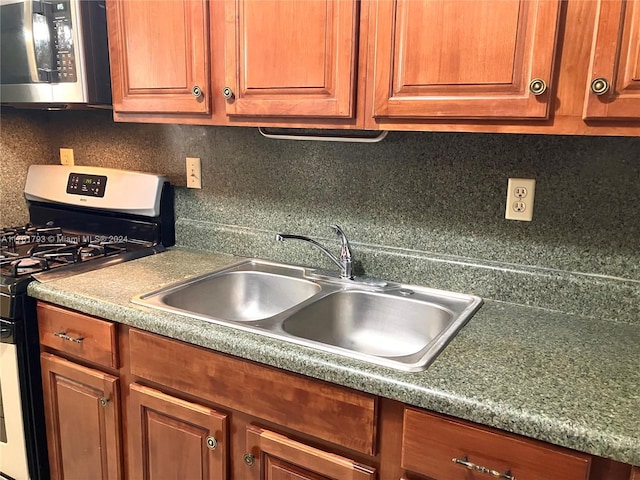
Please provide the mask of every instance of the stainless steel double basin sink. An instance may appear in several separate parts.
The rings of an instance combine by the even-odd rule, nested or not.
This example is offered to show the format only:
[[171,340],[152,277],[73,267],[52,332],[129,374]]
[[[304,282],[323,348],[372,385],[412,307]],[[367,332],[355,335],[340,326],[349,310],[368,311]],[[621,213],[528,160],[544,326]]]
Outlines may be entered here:
[[258,260],[246,260],[234,265],[148,293],[134,297],[133,303],[272,337],[285,341],[405,371],[421,371],[429,365],[481,305],[482,301],[479,297],[421,287],[376,281],[343,280],[319,274],[313,269]]

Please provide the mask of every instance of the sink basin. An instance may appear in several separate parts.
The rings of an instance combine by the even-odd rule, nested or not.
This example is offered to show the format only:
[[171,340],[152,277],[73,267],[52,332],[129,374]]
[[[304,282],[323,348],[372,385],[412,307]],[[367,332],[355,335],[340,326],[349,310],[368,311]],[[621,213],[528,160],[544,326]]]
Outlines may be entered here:
[[343,291],[328,295],[285,319],[282,326],[284,331],[295,336],[368,355],[387,357],[402,357],[414,355],[422,351],[453,322],[454,316],[451,311],[430,303],[387,294],[361,291]]
[[301,275],[301,270],[263,266],[262,270],[248,269],[232,269],[205,275],[185,284],[181,284],[169,289],[143,296],[139,299],[150,303],[150,306],[200,315],[208,318],[236,322],[255,321],[271,317],[292,307],[320,292],[321,288],[319,284],[297,277]]
[[312,269],[257,260],[248,260],[238,264],[186,281],[135,297],[133,303],[272,337],[281,340],[405,371],[419,371],[425,369],[472,316],[483,302],[479,297],[414,286],[383,282],[367,283],[324,276]]

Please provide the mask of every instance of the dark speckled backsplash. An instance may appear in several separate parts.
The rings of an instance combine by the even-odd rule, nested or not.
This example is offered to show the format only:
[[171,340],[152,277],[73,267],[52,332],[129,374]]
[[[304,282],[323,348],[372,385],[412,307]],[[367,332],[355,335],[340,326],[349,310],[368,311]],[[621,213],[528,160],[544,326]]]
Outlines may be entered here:
[[[33,155],[33,164],[55,160],[58,147],[74,147],[77,164],[165,172],[177,186],[185,185],[185,156],[202,157],[203,190],[177,189],[178,241],[180,245],[332,267],[304,245],[278,244],[271,239],[275,231],[298,233],[333,243],[328,225],[335,222],[344,226],[367,273],[402,281],[452,288],[491,298],[634,322],[640,313],[640,138],[585,137],[442,133],[392,133],[380,144],[350,144],[269,140],[261,137],[256,129],[165,125],[113,124],[110,112],[91,112],[54,112],[31,117],[21,112],[3,113],[2,128],[3,159],[2,214],[14,208],[3,199],[16,199],[15,186],[3,178],[24,163],[5,159],[5,137],[16,143],[15,129],[27,122],[33,130],[47,130],[49,158]],[[504,220],[506,187],[509,176],[537,179],[534,218],[531,223]]]

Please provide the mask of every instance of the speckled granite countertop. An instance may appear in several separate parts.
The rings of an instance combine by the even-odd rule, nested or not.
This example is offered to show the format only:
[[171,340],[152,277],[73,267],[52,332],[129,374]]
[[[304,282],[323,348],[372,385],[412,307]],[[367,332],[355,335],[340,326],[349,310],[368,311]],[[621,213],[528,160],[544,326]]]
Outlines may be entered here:
[[640,328],[633,325],[596,320],[513,304],[487,301],[427,370],[419,373],[404,373],[229,328],[137,306],[130,303],[131,297],[189,277],[207,272],[240,260],[233,256],[174,249],[161,254],[48,283],[31,282],[28,293],[39,299],[216,350],[310,376],[574,449],[640,466]]

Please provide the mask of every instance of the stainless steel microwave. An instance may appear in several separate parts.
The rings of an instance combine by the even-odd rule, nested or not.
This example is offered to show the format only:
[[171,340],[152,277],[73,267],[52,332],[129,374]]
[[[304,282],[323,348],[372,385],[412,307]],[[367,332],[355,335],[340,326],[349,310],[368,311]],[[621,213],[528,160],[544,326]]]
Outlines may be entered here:
[[105,0],[61,0],[57,1],[21,0],[0,0],[0,103],[5,104],[28,104],[32,106],[71,105],[111,105],[111,95],[108,53]]

